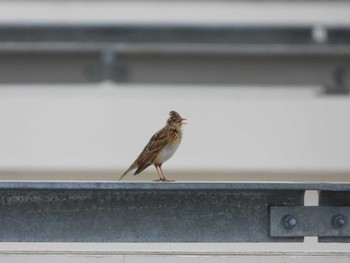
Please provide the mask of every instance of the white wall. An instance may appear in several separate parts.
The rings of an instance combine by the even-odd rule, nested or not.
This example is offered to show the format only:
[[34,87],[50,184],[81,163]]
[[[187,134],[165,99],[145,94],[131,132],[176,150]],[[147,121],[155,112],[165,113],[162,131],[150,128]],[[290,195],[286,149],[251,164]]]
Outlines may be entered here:
[[330,97],[314,96],[312,91],[274,90],[220,88],[216,87],[195,88],[187,87],[160,87],[122,85],[112,86],[106,84],[94,87],[67,86],[63,87],[12,87],[0,89],[0,169],[126,169],[137,156],[152,135],[164,125],[170,110],[176,110],[189,120],[185,127],[183,142],[175,156],[166,164],[167,169],[184,170],[201,170],[205,169],[234,170],[350,170],[350,97]]
[[[134,159],[153,133],[163,126],[169,110],[176,110],[189,119],[185,130],[183,143],[175,156],[167,165],[168,169],[181,169],[264,170],[268,169],[313,170],[350,170],[350,155],[349,122],[350,102],[348,98],[307,96],[304,92],[296,97],[290,93],[275,97],[274,92],[267,96],[256,96],[254,92],[245,93],[214,87],[206,89],[165,88],[119,86],[114,90],[109,89],[44,87],[0,87],[0,169],[125,169]],[[0,1],[0,23],[156,23],[217,24],[240,24],[339,25],[350,25],[349,2],[315,1],[306,2],[272,1],[250,2],[208,1],[43,1]]]

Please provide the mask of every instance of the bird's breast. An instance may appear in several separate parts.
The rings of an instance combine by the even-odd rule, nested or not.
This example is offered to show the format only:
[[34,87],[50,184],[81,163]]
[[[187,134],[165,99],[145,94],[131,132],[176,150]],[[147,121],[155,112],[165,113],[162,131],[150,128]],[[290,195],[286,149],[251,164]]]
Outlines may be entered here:
[[166,145],[161,151],[157,157],[155,161],[156,163],[160,164],[165,162],[171,158],[178,148],[179,144],[180,143],[173,143]]

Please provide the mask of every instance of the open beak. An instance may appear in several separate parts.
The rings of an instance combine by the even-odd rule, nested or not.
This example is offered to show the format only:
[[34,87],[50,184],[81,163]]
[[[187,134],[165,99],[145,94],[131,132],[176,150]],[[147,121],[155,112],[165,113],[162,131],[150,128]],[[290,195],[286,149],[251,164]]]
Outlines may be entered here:
[[188,120],[185,118],[182,118],[180,124],[188,124],[183,121]]

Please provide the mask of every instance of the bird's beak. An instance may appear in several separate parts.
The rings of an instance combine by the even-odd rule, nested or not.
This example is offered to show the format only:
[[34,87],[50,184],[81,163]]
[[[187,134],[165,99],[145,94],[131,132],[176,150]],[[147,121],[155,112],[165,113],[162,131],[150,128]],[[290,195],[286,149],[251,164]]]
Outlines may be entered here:
[[180,124],[188,124],[183,121],[188,120],[186,118],[182,118],[180,122]]

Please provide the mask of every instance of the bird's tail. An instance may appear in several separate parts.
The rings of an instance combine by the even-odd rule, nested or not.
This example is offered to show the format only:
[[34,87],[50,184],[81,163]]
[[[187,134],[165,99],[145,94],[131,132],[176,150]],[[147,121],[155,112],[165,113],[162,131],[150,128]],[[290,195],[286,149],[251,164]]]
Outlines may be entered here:
[[119,181],[123,179],[121,178],[124,178],[125,175],[132,170],[136,168],[137,168],[137,164],[134,162],[122,175],[119,179]]

